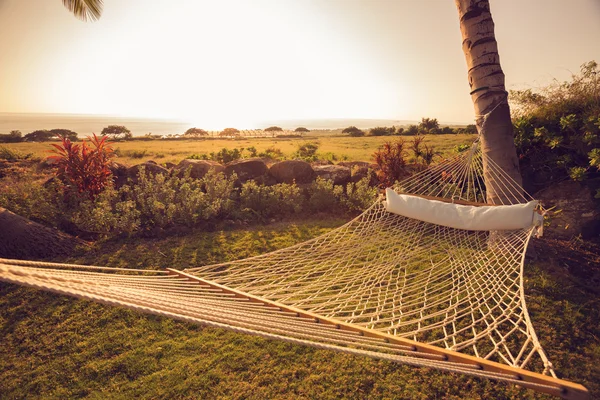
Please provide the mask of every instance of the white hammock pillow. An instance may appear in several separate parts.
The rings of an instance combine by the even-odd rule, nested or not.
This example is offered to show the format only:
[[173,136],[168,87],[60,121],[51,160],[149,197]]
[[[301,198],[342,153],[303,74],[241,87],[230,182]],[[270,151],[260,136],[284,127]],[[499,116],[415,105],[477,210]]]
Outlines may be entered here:
[[538,201],[532,201],[524,204],[495,206],[471,206],[448,203],[397,193],[389,187],[386,191],[386,207],[387,211],[410,218],[430,223],[458,229],[481,231],[498,230],[513,230],[531,227],[536,222],[534,216]]

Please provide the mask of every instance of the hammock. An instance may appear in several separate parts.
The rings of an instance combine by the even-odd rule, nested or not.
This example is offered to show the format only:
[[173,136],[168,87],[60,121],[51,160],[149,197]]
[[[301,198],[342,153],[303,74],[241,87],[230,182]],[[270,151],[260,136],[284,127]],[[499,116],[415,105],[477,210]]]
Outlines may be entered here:
[[[526,247],[532,236],[541,233],[540,216],[535,210],[537,203],[490,159],[483,155],[476,142],[471,149],[401,182],[354,220],[322,236],[288,248],[242,260],[181,270],[172,269],[153,271],[0,259],[0,280],[189,322],[331,350],[503,381],[566,398],[587,398],[587,390],[581,385],[558,379],[535,333],[526,307],[523,286],[523,270]],[[508,200],[502,205],[485,204],[484,163],[487,172],[498,184],[495,190]]]

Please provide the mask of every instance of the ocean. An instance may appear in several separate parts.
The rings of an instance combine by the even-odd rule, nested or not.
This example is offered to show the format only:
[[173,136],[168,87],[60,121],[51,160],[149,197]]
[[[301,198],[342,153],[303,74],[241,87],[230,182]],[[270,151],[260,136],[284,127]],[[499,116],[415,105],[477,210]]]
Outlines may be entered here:
[[[195,126],[188,122],[179,120],[140,118],[132,118],[120,116],[87,115],[75,114],[48,114],[26,113],[0,113],[0,134],[7,134],[13,130],[19,130],[24,135],[33,131],[47,129],[68,129],[78,133],[82,138],[93,133],[99,134],[103,128],[109,125],[124,125],[131,131],[134,136],[142,136],[151,133],[155,135],[180,134]],[[233,126],[241,130],[264,128],[275,125],[287,129],[292,130],[300,126],[305,127],[310,130],[323,129],[333,130],[351,126],[355,126],[361,129],[366,129],[378,126],[384,126],[416,124],[417,121],[378,119],[328,119],[302,120],[275,120],[260,122],[257,126],[241,127]]]

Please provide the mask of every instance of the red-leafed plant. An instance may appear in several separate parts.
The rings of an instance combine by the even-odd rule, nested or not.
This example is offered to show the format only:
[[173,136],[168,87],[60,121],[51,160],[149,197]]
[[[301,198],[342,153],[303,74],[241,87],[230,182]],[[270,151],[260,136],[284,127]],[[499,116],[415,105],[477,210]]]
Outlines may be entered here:
[[408,174],[405,158],[406,152],[404,148],[405,143],[402,139],[394,143],[386,142],[373,154],[374,161],[379,167],[376,172],[382,187],[390,187],[396,182],[407,176]]
[[86,197],[92,200],[106,188],[112,186],[113,182],[111,171],[109,167],[110,160],[113,156],[113,150],[106,136],[99,138],[94,134],[89,138],[89,144],[84,139],[81,144],[75,144],[65,137],[61,137],[62,144],[51,144],[55,149],[50,151],[56,155],[47,157],[58,166],[56,177],[63,183],[65,196],[69,196],[75,194],[80,197]]

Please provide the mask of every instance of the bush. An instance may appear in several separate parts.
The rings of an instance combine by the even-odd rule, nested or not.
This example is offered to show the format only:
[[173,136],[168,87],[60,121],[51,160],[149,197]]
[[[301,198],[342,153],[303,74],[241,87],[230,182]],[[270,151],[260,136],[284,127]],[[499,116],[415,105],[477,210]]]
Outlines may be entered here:
[[56,176],[62,183],[65,196],[86,197],[92,200],[106,188],[113,185],[112,175],[109,164],[113,154],[112,146],[106,141],[106,137],[99,138],[94,134],[89,139],[91,146],[84,140],[81,145],[74,144],[67,138],[63,136],[61,145],[55,144],[51,144],[55,149],[51,151],[57,155],[48,157],[48,159],[56,162],[57,168]]
[[405,142],[401,139],[393,143],[387,142],[376,151],[373,155],[375,162],[378,166],[377,175],[379,180],[383,188],[392,186],[395,182],[400,180],[408,175],[405,158],[406,154],[404,148]]
[[21,132],[17,130],[13,130],[8,134],[0,134],[0,143],[13,143],[22,142],[23,140],[22,134]]
[[350,126],[342,130],[342,133],[346,133],[350,135],[348,136],[355,137],[361,137],[365,135],[365,132],[361,130],[354,126]]
[[513,113],[513,123],[515,134],[515,142],[526,189],[535,190],[537,186],[544,186],[569,177],[580,182],[596,176],[594,150],[599,142],[600,132],[600,69],[594,61],[582,65],[580,73],[572,76],[572,81],[562,83],[556,82],[535,92],[530,89],[510,92],[510,97]]
[[210,160],[218,162],[224,164],[241,159],[243,155],[244,148],[237,148],[231,149],[223,148],[217,152],[212,152],[209,154],[193,154],[187,157],[189,159]]
[[417,125],[410,125],[404,130],[404,134],[407,135],[416,135],[419,133],[419,129]]
[[242,185],[240,196],[240,207],[245,217],[263,219],[278,216],[284,216],[302,211],[304,199],[299,188],[294,184],[286,184],[284,183],[271,186],[260,185],[253,181],[248,181]]
[[259,157],[268,158],[275,160],[284,160],[285,156],[281,149],[273,147],[268,147],[265,151],[258,154]]
[[294,158],[303,160],[309,162],[313,162],[317,160],[317,151],[319,147],[319,142],[306,142],[308,143],[299,144],[296,151],[293,155]]
[[372,205],[377,198],[378,194],[378,189],[369,185],[371,178],[368,176],[355,183],[349,183],[346,188],[346,195],[342,199],[342,203],[347,210],[351,212],[360,212],[365,210]]
[[13,161],[29,159],[33,157],[33,153],[27,153],[27,154],[20,152],[16,150],[13,150],[3,146],[0,146],[0,159],[2,160]]
[[331,180],[327,180],[321,177],[318,177],[311,185],[309,189],[309,193],[308,206],[311,211],[316,212],[332,212],[339,211],[339,207],[340,201],[343,196],[343,187],[339,185],[334,185]]

